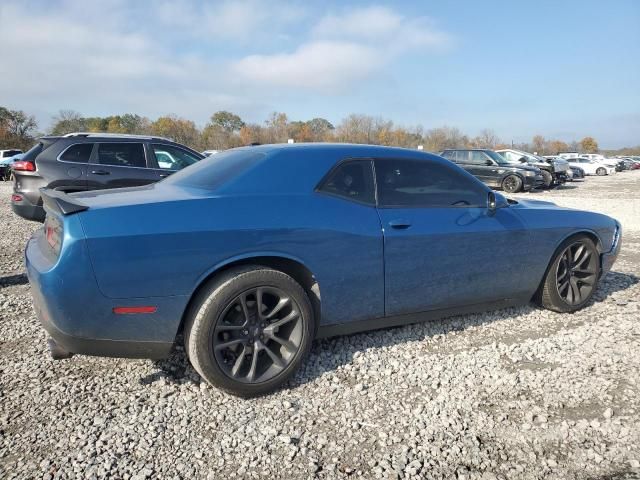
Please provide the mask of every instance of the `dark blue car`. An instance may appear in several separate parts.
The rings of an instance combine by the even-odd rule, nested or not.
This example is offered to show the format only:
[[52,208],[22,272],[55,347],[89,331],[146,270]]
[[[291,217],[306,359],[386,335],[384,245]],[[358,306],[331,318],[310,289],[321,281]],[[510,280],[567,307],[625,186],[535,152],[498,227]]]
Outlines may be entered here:
[[282,384],[302,362],[314,339],[536,301],[542,306],[560,312],[573,312],[589,303],[600,277],[611,268],[620,248],[621,226],[612,218],[596,213],[560,208],[548,202],[505,199],[459,167],[437,156],[406,149],[354,145],[304,144],[246,147],[218,154],[150,186],[70,194],[43,189],[46,223],[26,245],[27,269],[38,316],[51,337],[52,354],[59,359],[75,353],[112,356],[158,358],[167,356],[181,332],[190,361],[204,379],[233,394],[248,396],[265,393]]

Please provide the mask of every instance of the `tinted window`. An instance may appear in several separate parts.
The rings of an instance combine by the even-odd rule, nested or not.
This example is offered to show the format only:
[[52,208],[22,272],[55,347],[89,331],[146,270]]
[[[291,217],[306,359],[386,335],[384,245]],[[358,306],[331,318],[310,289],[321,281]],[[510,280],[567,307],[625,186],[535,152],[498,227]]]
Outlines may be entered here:
[[3,152],[3,153],[2,157],[5,158],[11,157],[21,153],[23,153],[19,150],[10,150]]
[[170,170],[180,170],[197,162],[200,158],[192,154],[185,150],[167,145],[157,144],[153,144],[152,148],[159,168]]
[[104,143],[98,145],[98,163],[105,165],[133,167],[146,167],[143,144],[139,143]]
[[486,207],[486,190],[480,185],[454,169],[433,162],[414,160],[376,160],[376,177],[378,192],[378,201],[380,206],[417,206],[436,207],[467,206]]
[[179,171],[163,181],[163,182],[213,190],[234,179],[259,162],[266,155],[249,150],[230,150],[205,158],[189,168]]
[[375,199],[372,168],[370,160],[344,162],[333,170],[319,188],[318,190],[324,192],[351,200],[371,204],[375,203]]
[[93,147],[93,143],[87,143],[81,144],[73,145],[66,149],[60,156],[60,160],[72,162],[78,162],[85,163],[89,161]]
[[489,160],[485,153],[480,151],[470,151],[469,154],[469,163],[475,165],[487,165],[487,160]]

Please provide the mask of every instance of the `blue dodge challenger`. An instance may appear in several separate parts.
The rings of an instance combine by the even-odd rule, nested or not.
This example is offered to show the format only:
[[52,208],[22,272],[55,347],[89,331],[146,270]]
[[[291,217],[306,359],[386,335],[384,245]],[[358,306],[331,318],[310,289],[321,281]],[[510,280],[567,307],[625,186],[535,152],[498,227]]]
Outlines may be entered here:
[[205,159],[155,185],[71,194],[43,189],[46,225],[34,234],[26,247],[26,263],[37,315],[50,337],[53,358],[69,358],[73,353],[125,357],[158,358],[166,357],[182,332],[189,360],[205,380],[233,394],[249,397],[271,391],[292,375],[308,353],[313,339],[533,302],[557,312],[573,312],[588,304],[602,275],[610,269],[620,249],[621,227],[614,219],[601,214],[561,208],[549,202],[507,199],[443,158],[414,150],[360,145],[305,144],[256,146],[231,150]]

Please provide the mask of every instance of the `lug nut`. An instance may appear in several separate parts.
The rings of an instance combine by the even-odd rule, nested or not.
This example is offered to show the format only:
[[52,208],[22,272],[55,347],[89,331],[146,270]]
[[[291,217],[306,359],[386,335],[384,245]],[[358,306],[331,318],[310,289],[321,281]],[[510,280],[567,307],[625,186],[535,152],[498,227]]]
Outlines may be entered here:
[[248,335],[248,330],[243,330],[243,335],[246,335],[244,336]]

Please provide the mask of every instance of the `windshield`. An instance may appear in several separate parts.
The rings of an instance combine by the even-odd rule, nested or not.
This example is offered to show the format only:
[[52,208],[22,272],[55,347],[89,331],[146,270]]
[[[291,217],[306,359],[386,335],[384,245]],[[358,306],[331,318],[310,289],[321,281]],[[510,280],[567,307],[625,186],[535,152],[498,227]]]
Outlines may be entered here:
[[163,181],[163,183],[214,190],[229,181],[235,178],[256,164],[264,157],[264,153],[259,153],[254,151],[242,149],[243,150],[231,150],[208,157],[172,175]]
[[500,154],[494,151],[488,150],[487,149],[486,154],[489,155],[497,164],[501,165],[505,165],[510,163]]

